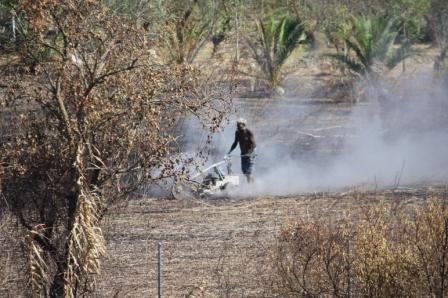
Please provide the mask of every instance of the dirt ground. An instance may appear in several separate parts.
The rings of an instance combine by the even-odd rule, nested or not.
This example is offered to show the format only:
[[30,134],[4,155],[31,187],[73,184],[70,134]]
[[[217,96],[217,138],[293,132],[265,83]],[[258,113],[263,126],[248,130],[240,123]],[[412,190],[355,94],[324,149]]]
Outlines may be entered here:
[[[162,297],[184,297],[193,290],[203,295],[194,297],[270,297],[270,249],[275,245],[278,232],[287,222],[322,220],[333,223],[348,216],[354,220],[361,220],[372,205],[382,202],[394,208],[415,207],[429,199],[448,193],[448,186],[409,187],[381,190],[369,189],[365,186],[351,189],[337,193],[310,193],[302,195],[235,199],[173,200],[149,198],[131,200],[109,211],[103,223],[107,245],[107,255],[103,260],[101,274],[96,277],[96,292],[92,297],[157,297],[157,243],[161,243]],[[0,259],[0,297],[29,297],[25,294],[30,285],[23,279],[26,263],[21,254],[22,244],[11,238],[14,224],[14,219],[3,217],[0,226],[0,245],[2,252]]]
[[322,219],[335,220],[349,214],[356,214],[360,216],[373,204],[383,200],[386,204],[405,205],[417,205],[427,199],[437,195],[438,187],[415,188],[378,191],[362,191],[355,189],[342,193],[318,193],[287,197],[264,197],[247,199],[193,200],[142,199],[133,201],[112,211],[105,224],[108,254],[103,266],[103,274],[97,278],[97,297],[155,297],[157,293],[157,243],[161,242],[162,252],[162,297],[182,297],[194,289],[202,291],[203,297],[267,297],[269,274],[269,250],[275,243],[275,237],[280,228],[289,221]]
[[[98,297],[155,297],[157,293],[157,242],[162,244],[162,297],[182,297],[192,291],[199,291],[203,297],[269,297],[269,283],[272,272],[269,266],[269,253],[282,226],[291,221],[321,219],[335,221],[342,217],[350,215],[356,220],[374,204],[381,201],[398,207],[405,205],[414,207],[439,193],[439,187],[420,186],[391,190],[374,191],[371,187],[358,186],[338,193],[312,193],[273,197],[255,197],[243,199],[207,200],[188,200],[174,201],[147,198],[131,201],[125,206],[113,210],[105,223],[106,238],[108,242],[108,256],[104,262],[103,273],[97,280]],[[297,155],[293,158],[320,162],[345,150],[344,143],[355,135],[350,120],[355,109],[372,109],[370,103],[339,102],[315,91],[321,89],[334,77],[327,65],[305,64],[285,81],[286,96],[266,99],[255,96],[235,99],[235,109],[245,111],[250,119],[263,148],[285,146]],[[407,63],[409,75],[431,64],[429,56]],[[281,132],[274,130],[271,123],[283,128]]]
[[[417,205],[427,199],[437,195],[437,187],[419,187],[377,191],[358,189],[336,193],[312,193],[283,197],[255,197],[248,199],[197,200],[172,200],[148,198],[132,200],[111,210],[103,223],[108,253],[103,262],[102,274],[96,277],[96,297],[155,297],[157,292],[156,282],[157,272],[157,242],[162,244],[162,297],[182,297],[193,290],[198,290],[205,297],[270,297],[265,291],[269,286],[269,250],[275,243],[275,237],[282,226],[289,221],[319,219],[335,220],[348,214],[360,215],[374,203],[384,201],[389,204]],[[297,148],[297,153],[310,152],[320,157],[337,153],[343,146],[342,131],[345,138],[349,137],[347,123],[353,108],[352,103],[338,103],[314,91],[322,87],[332,78],[331,69],[326,70],[325,65],[312,69],[305,65],[286,80],[287,94],[278,105],[278,98],[269,99],[276,102],[275,114],[266,108],[270,101],[256,98],[236,99],[236,107],[241,104],[258,116],[258,132],[260,136],[270,137],[271,143],[287,143]],[[22,297],[23,285],[20,281],[26,266],[20,255],[21,244],[13,241],[8,233],[0,233],[0,249],[3,253],[0,259],[0,286],[5,280],[7,291],[0,293],[0,297]],[[280,134],[269,127],[269,123],[279,118],[284,110],[297,116],[288,119],[287,130]],[[412,73],[422,65],[430,66],[431,58],[424,57],[420,62],[408,65],[408,72]],[[3,226],[3,231],[12,230],[13,221],[8,218],[8,224]],[[2,270],[9,269],[9,274],[2,282]]]

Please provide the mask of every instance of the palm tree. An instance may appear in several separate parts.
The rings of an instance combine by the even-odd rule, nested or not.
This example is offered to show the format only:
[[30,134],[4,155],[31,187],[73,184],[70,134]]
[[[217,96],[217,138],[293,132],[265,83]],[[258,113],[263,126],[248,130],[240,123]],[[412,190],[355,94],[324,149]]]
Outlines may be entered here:
[[402,43],[399,48],[394,47],[395,42],[400,29],[395,26],[393,19],[385,17],[372,17],[368,18],[358,17],[360,18],[353,17],[349,23],[349,29],[339,30],[339,34],[346,47],[344,53],[330,54],[329,56],[341,63],[352,73],[371,78],[376,77],[385,70],[390,70],[396,66],[400,62],[416,53],[411,47],[410,43]]
[[198,54],[200,50],[208,40],[212,32],[214,22],[210,20],[200,16],[198,1],[194,0],[189,7],[187,5],[185,10],[181,11],[179,16],[172,21],[172,26],[167,26],[168,35],[166,39],[167,47],[172,60],[179,64],[187,63],[191,64]]
[[260,20],[257,21],[257,25],[256,38],[252,41],[249,39],[246,40],[251,50],[252,55],[259,67],[263,75],[263,79],[267,81],[269,87],[273,89],[278,86],[283,78],[282,69],[285,62],[299,43],[304,42],[307,38],[304,23],[298,19],[284,16],[280,18],[271,17],[264,23]]
[[[213,39],[213,33],[217,31],[223,35],[224,31],[229,29],[230,23],[230,19],[226,17],[226,13],[225,1],[219,2],[202,0],[180,1],[175,0],[174,6],[169,9],[171,16],[169,23],[164,28],[165,32],[163,37],[167,51],[170,60],[180,64],[191,64],[197,57],[208,41],[212,40],[215,44],[220,42],[224,39],[224,35]],[[224,23],[219,23],[224,20]],[[223,31],[219,32],[220,28]]]

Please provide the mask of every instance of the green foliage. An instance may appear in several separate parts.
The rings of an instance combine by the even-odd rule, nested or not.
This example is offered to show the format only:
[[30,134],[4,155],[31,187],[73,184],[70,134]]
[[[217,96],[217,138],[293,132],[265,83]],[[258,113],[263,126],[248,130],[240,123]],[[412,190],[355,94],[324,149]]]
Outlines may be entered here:
[[299,43],[305,42],[307,38],[304,25],[302,21],[296,18],[284,17],[270,17],[265,23],[258,19],[257,24],[256,37],[254,41],[247,39],[249,45],[252,52],[253,57],[257,63],[270,87],[275,88],[282,81],[282,68],[287,59]]
[[389,9],[389,15],[393,16],[396,20],[396,25],[399,32],[401,38],[405,40],[409,40],[413,41],[418,40],[422,40],[425,35],[425,31],[427,24],[425,16],[429,11],[432,1],[430,0],[396,0],[391,3]]
[[146,8],[144,7],[149,8],[150,4],[153,1],[149,0],[103,0],[104,3],[110,7],[115,11],[118,11],[122,13],[136,14],[140,12],[140,13],[143,12],[139,9]]
[[0,0],[0,10],[9,9],[11,9],[17,2],[17,0]]
[[434,38],[437,43],[443,47],[444,45],[448,44],[448,7],[444,0],[433,0],[429,17],[428,18],[431,26],[430,30],[433,31]]
[[403,60],[415,54],[409,43],[403,43],[398,49],[393,47],[399,33],[394,21],[394,19],[386,17],[372,17],[368,18],[360,17],[359,18],[353,17],[350,22],[350,29],[341,29],[338,34],[346,46],[346,52],[329,55],[332,58],[346,66],[349,71],[362,75],[373,75],[381,73],[385,67],[390,70]]

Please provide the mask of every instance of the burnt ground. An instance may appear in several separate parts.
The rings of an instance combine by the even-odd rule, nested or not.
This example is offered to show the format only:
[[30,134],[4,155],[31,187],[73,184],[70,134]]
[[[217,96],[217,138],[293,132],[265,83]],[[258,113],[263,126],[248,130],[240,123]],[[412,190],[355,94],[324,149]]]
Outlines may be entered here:
[[[203,297],[269,297],[269,250],[275,243],[279,231],[288,221],[322,219],[333,221],[350,214],[355,221],[372,205],[380,201],[397,206],[401,205],[416,206],[429,198],[438,197],[445,187],[413,186],[412,187],[392,190],[369,191],[361,187],[336,193],[313,193],[273,197],[254,197],[242,199],[202,200],[170,200],[146,198],[131,201],[125,206],[113,210],[105,223],[106,238],[108,242],[108,256],[105,260],[102,274],[97,281],[99,297],[152,297],[156,296],[156,248],[159,241],[162,246],[162,296],[167,297],[181,297],[194,289],[201,290]],[[317,92],[334,79],[326,65],[313,68],[305,65],[285,82],[287,92],[284,96],[265,99],[255,96],[235,99],[235,108],[237,115],[242,109],[250,120],[264,148],[284,146],[296,158],[321,162],[344,151],[347,139],[354,137],[356,128],[351,126],[352,113],[367,109],[379,112],[370,102],[356,103],[331,99],[325,94]],[[419,61],[427,66],[429,61]],[[274,127],[282,127],[277,132]]]
[[[337,193],[310,193],[302,195],[237,199],[172,200],[149,198],[128,201],[110,210],[102,224],[107,245],[107,256],[103,258],[101,274],[96,277],[96,294],[92,297],[157,297],[157,243],[161,243],[162,277],[162,297],[182,297],[193,290],[200,290],[203,296],[195,297],[269,297],[271,271],[269,254],[271,249],[276,243],[276,237],[283,226],[292,221],[304,221],[323,220],[332,223],[348,216],[355,221],[360,220],[370,207],[377,203],[382,202],[394,208],[415,207],[432,198],[446,198],[447,186],[427,186],[380,190],[356,188]],[[0,259],[0,297],[29,297],[25,294],[30,285],[22,278],[27,269],[22,253],[22,243],[13,239],[14,219],[2,218],[3,226],[0,226],[0,245],[2,252]]]
[[[181,297],[196,287],[203,289],[205,297],[259,297],[264,295],[266,279],[269,274],[268,266],[269,260],[268,255],[269,247],[275,243],[275,237],[282,225],[289,220],[325,217],[336,218],[353,209],[361,208],[366,203],[354,204],[352,195],[345,197],[338,194],[324,194],[320,193],[287,197],[257,197],[242,199],[171,201],[147,198],[129,202],[127,206],[115,210],[108,218],[105,229],[109,255],[104,265],[104,274],[98,279],[98,289],[101,297],[108,297],[115,294],[119,297],[154,297],[156,293],[156,244],[161,241],[163,253],[163,297]],[[261,150],[273,152],[281,147],[293,158],[324,162],[325,158],[337,154],[343,150],[354,106],[350,103],[334,103],[321,98],[291,96],[287,97],[262,98],[256,97],[235,99],[235,110],[244,112],[256,134]],[[260,161],[257,165],[257,171],[262,171]],[[259,160],[268,157],[260,155]]]
[[275,238],[280,228],[289,221],[323,219],[334,220],[352,214],[355,218],[362,215],[371,205],[381,201],[387,204],[404,205],[416,205],[430,198],[438,196],[443,187],[427,187],[425,188],[403,188],[394,190],[370,191],[351,190],[344,193],[317,193],[286,197],[263,197],[247,199],[207,200],[183,200],[145,199],[131,201],[127,204],[112,211],[105,224],[108,254],[104,261],[103,274],[97,278],[98,297],[155,297],[157,292],[156,286],[157,266],[157,242],[162,244],[162,288],[164,297],[182,297],[197,286],[203,290],[204,297],[263,297],[268,286],[269,274],[269,248],[275,245]]
[[[156,285],[156,248],[159,241],[162,246],[162,297],[181,297],[197,287],[201,288],[204,297],[270,297],[265,291],[269,286],[269,250],[275,243],[275,236],[287,221],[321,219],[335,220],[348,214],[360,215],[374,203],[382,201],[392,204],[417,205],[427,199],[438,196],[440,187],[416,186],[409,189],[372,191],[357,189],[336,193],[312,193],[278,197],[255,197],[243,199],[191,200],[175,200],[157,199],[148,197],[132,200],[111,210],[103,222],[108,253],[103,262],[102,274],[98,276],[96,297],[155,297],[157,292]],[[254,121],[258,136],[270,140],[264,145],[275,147],[277,143],[294,148],[297,156],[321,161],[344,150],[345,139],[352,137],[349,119],[355,109],[369,108],[369,103],[352,103],[329,99],[327,94],[315,93],[332,79],[331,70],[314,69],[304,66],[296,74],[286,81],[287,93],[284,97],[265,99],[256,96],[249,98],[235,99],[236,109],[244,107]],[[20,282],[27,268],[21,255],[21,246],[11,233],[15,220],[0,218],[0,222],[8,222],[0,230],[0,286],[6,289],[0,296],[5,297],[26,297],[22,294],[29,284]],[[273,130],[271,125],[273,121],[281,122],[282,132]],[[286,118],[280,117],[285,113],[293,116]]]

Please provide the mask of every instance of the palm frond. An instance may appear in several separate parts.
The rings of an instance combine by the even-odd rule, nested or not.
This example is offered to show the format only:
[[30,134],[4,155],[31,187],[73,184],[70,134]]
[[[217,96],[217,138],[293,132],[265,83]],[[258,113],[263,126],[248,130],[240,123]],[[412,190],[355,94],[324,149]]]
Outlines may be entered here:
[[344,30],[339,33],[346,45],[348,53],[343,55],[339,54],[333,55],[327,55],[336,61],[343,64],[351,71],[367,74],[372,73],[378,70],[371,66],[376,65],[386,65],[390,70],[401,61],[415,54],[410,44],[405,44],[399,49],[394,51],[393,49],[399,30],[395,25],[395,20],[386,16],[379,16],[381,17],[359,18],[353,17],[350,22],[351,24],[351,30]]
[[275,57],[275,64],[278,66],[282,66],[294,50],[298,44],[305,41],[306,39],[305,29],[303,23],[297,20],[292,20],[284,19],[281,25],[281,29],[278,41],[277,43],[278,47]]
[[281,76],[281,68],[298,44],[306,41],[305,25],[298,19],[284,16],[280,17],[273,16],[264,21],[258,20],[256,24],[257,31],[257,37],[254,42],[247,39],[247,43],[251,49],[252,55],[258,65],[265,76],[270,86],[275,87]]
[[412,48],[410,43],[404,43],[400,48],[393,51],[386,57],[385,62],[385,63],[388,68],[388,69],[392,69],[404,60],[420,54],[421,52],[420,50],[414,49]]
[[354,73],[363,74],[366,70],[365,66],[361,63],[355,59],[353,59],[343,54],[327,54],[324,56],[331,58],[337,62],[347,67],[349,71]]
[[349,50],[353,51],[356,55],[358,59],[363,64],[366,66],[370,63],[369,60],[369,50],[365,48],[365,47],[361,41],[360,43],[358,39],[347,36],[344,40]]
[[396,40],[399,31],[393,30],[394,21],[395,20],[383,17],[378,17],[374,19],[375,25],[372,29],[373,29],[373,46],[372,57],[383,61],[388,54]]
[[357,49],[363,54],[363,58],[367,60],[370,55],[371,44],[372,38],[372,23],[370,19],[359,18],[354,20],[353,27],[353,39],[357,44]]

